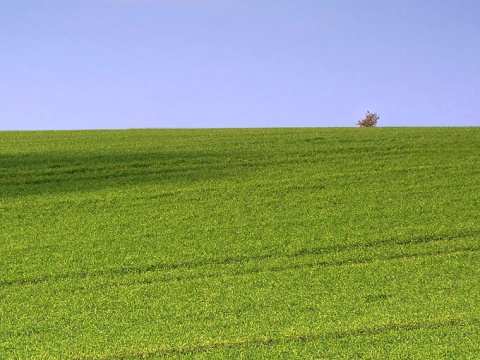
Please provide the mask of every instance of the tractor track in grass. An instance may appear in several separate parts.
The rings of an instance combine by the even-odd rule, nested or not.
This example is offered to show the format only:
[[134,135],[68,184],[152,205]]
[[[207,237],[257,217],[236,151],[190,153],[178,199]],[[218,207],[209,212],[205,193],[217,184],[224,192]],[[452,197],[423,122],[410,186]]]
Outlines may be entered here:
[[[137,274],[159,273],[163,272],[164,276],[158,278],[137,280],[133,283],[151,283],[161,281],[167,282],[178,281],[190,281],[198,279],[227,277],[232,276],[242,276],[260,273],[273,272],[280,272],[310,268],[342,266],[349,266],[372,263],[379,261],[390,261],[428,257],[452,255],[467,253],[478,253],[480,249],[477,243],[454,249],[432,249],[425,251],[408,252],[404,247],[409,245],[449,243],[462,239],[475,239],[479,235],[475,232],[467,236],[427,237],[419,237],[410,240],[392,241],[386,240],[368,244],[355,244],[299,250],[290,254],[267,254],[252,256],[229,257],[222,259],[217,259],[168,264],[157,264],[134,267],[128,267],[116,269],[107,269],[50,275],[28,278],[3,280],[0,284],[0,288],[31,285],[68,280],[107,277],[119,277]],[[400,247],[399,252],[387,255],[375,254],[369,256],[364,254],[356,255],[355,251],[381,249],[386,246],[391,247]],[[306,259],[307,261],[299,263],[291,263],[291,260]],[[235,270],[224,268],[229,266],[236,266]],[[329,258],[327,256],[339,256],[344,258]],[[267,264],[260,264],[263,260]],[[276,263],[267,263],[271,261]]]
[[392,323],[368,327],[336,331],[328,331],[316,333],[304,334],[298,334],[289,336],[271,337],[260,337],[252,339],[223,341],[200,344],[192,346],[178,347],[163,349],[133,352],[127,353],[116,353],[96,356],[76,357],[71,360],[124,360],[142,358],[184,356],[205,353],[223,348],[241,348],[255,346],[272,346],[283,343],[307,343],[321,340],[336,339],[342,339],[354,337],[363,337],[374,336],[394,332],[405,332],[453,327],[457,326],[476,325],[480,325],[480,319],[476,318],[471,318],[467,320],[462,318],[456,318],[437,321],[432,321],[400,323]]

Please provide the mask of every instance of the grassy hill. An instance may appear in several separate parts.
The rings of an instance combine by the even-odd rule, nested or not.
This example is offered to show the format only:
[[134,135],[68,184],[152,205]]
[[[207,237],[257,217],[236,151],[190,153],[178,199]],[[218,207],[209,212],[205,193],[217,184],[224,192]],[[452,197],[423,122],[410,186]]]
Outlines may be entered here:
[[417,128],[331,129],[311,128],[307,129],[248,129],[0,132],[0,359],[21,359],[252,358],[479,358],[480,346],[480,128]]

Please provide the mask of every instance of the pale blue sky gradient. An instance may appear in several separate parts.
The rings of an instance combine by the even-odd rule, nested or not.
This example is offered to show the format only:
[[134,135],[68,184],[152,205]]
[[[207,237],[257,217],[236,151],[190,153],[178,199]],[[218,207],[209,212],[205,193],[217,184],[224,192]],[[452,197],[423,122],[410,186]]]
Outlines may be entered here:
[[57,129],[220,127],[310,127],[354,126],[368,109],[380,116],[379,126],[480,126],[480,1],[476,0],[349,0],[62,0],[54,1],[0,0],[0,130]]

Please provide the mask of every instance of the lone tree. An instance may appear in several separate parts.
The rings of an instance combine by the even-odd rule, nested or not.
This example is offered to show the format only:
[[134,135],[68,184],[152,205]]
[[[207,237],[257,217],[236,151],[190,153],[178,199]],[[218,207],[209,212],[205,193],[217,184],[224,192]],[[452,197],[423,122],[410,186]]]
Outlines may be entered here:
[[366,127],[375,127],[379,118],[379,116],[375,113],[371,113],[368,111],[367,111],[364,119],[363,120],[359,120],[357,123],[361,128]]

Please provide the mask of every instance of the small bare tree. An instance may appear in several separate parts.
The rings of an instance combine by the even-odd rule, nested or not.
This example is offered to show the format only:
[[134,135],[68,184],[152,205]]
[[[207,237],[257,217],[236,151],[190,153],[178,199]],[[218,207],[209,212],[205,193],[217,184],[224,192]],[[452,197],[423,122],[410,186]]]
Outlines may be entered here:
[[379,118],[379,116],[375,113],[371,113],[368,111],[367,111],[364,119],[363,120],[359,120],[357,123],[361,128],[366,127],[375,127]]

